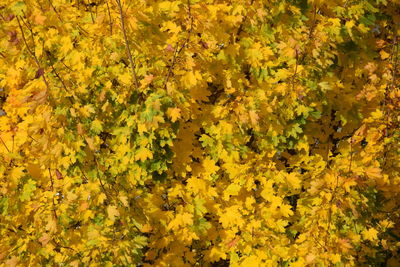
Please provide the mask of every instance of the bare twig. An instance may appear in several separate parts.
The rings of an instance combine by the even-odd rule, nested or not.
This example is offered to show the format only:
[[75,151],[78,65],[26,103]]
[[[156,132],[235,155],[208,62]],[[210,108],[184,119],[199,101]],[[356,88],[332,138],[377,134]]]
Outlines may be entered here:
[[122,7],[121,0],[116,0],[118,7],[120,16],[121,26],[125,42],[126,46],[126,50],[130,63],[132,72],[132,76],[136,90],[140,89],[139,88],[139,85],[138,80],[135,69],[135,65],[136,66],[133,60],[131,51],[128,40],[126,31],[123,13]]

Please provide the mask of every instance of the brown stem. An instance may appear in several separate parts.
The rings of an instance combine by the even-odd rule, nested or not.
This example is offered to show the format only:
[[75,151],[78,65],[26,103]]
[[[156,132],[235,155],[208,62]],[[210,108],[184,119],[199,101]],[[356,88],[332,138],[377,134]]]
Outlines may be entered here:
[[135,64],[132,57],[131,51],[128,40],[126,31],[123,13],[122,7],[121,0],[116,0],[118,7],[120,16],[121,26],[126,46],[126,50],[130,63],[132,72],[132,76],[136,90],[140,89],[139,88],[139,85],[138,80],[135,69]]
[[[68,94],[69,92],[69,91],[63,80],[59,75],[55,69],[53,65],[51,65],[52,70],[55,74],[56,76],[60,81],[64,89]],[[69,97],[67,97],[67,98],[71,104],[74,104],[74,101]]]
[[350,174],[352,166],[353,155],[352,146],[353,140],[351,137],[350,142],[350,159],[349,168],[349,172],[348,170],[349,174]]
[[11,153],[11,152],[7,146],[2,138],[0,136],[0,139],[2,143],[8,152]]
[[[31,33],[31,37],[34,49],[35,49],[36,45],[35,44],[34,36],[31,25],[30,24],[28,20],[25,23],[25,21],[22,16],[21,19],[23,23],[28,29]],[[28,17],[26,15],[22,10],[22,12],[24,16],[24,17]]]
[[294,73],[292,77],[292,90],[296,89],[295,88],[295,81],[297,73],[298,65],[299,56],[298,51],[295,47],[296,59],[296,63]]
[[92,8],[89,4],[89,9],[92,22],[94,25],[95,22],[93,14]]
[[[59,13],[57,11],[51,0],[48,0],[49,3],[53,10],[56,14],[61,23],[63,23],[63,22],[62,18],[61,18]],[[78,2],[79,4],[79,1]]]
[[53,65],[51,65],[52,70],[56,76],[60,81],[63,86],[63,87],[65,90],[65,91],[69,93],[69,91],[64,82],[55,69]]
[[[48,170],[50,178],[51,184],[51,191],[54,193],[54,183],[50,168],[49,166]],[[56,220],[58,219],[58,217],[56,211],[54,197],[54,195],[52,197],[52,202],[53,206],[52,211],[53,209],[53,214]]]
[[108,1],[106,1],[107,9],[109,20],[110,31],[110,35],[112,35],[113,30],[112,28],[112,24],[113,26],[111,15],[109,6]]

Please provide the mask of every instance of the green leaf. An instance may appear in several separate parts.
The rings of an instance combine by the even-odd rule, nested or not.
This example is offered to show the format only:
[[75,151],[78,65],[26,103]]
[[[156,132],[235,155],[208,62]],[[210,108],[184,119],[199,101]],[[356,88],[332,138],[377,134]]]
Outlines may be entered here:
[[96,119],[93,122],[92,120],[91,127],[91,131],[96,134],[100,134],[98,133],[102,132],[103,128],[102,123],[100,120]]
[[27,8],[24,2],[25,1],[19,1],[15,3],[11,8],[12,12],[17,16],[24,16],[24,13],[26,13]]
[[22,194],[20,196],[20,200],[23,201],[30,201],[32,195],[36,188],[36,182],[34,180],[30,179],[29,179],[27,183],[23,186]]

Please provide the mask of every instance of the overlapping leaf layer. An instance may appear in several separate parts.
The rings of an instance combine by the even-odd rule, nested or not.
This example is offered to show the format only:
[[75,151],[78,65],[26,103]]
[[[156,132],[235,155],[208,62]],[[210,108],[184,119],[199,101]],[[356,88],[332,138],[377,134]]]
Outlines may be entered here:
[[400,126],[399,54],[400,26],[400,0],[237,0],[233,1],[73,0],[2,0],[0,6],[0,261],[7,266],[371,266],[399,266],[400,250]]

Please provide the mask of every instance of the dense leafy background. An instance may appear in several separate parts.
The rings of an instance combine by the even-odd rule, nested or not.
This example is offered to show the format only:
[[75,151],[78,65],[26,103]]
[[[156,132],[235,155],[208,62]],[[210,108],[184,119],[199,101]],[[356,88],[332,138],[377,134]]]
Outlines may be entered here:
[[400,130],[399,52],[400,6],[399,0],[237,0],[233,1],[71,0],[1,0],[0,8],[0,262],[8,266],[194,266],[384,266],[399,266],[400,250]]

